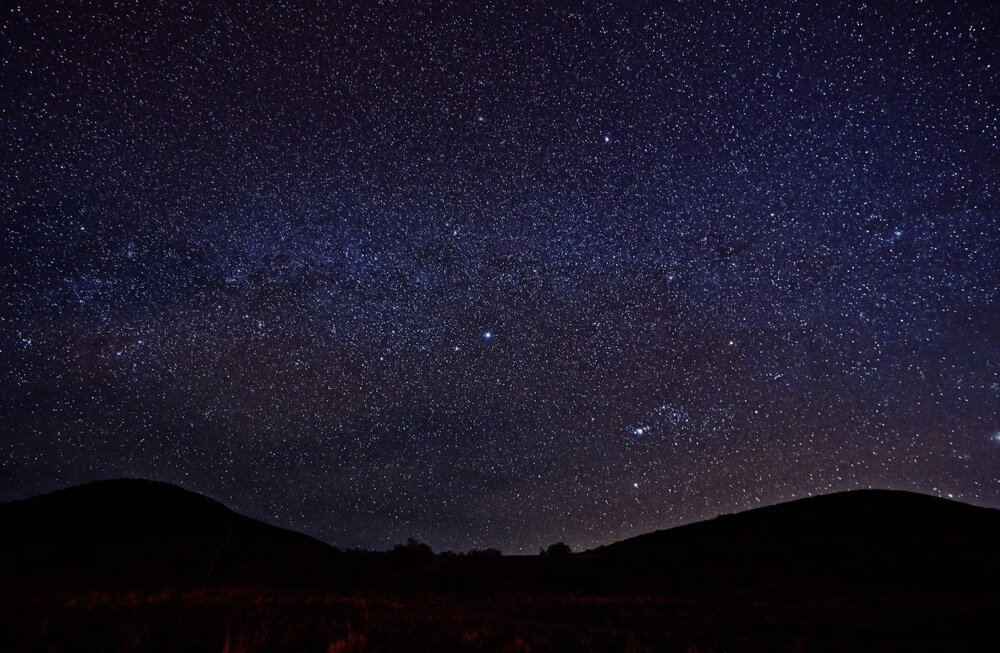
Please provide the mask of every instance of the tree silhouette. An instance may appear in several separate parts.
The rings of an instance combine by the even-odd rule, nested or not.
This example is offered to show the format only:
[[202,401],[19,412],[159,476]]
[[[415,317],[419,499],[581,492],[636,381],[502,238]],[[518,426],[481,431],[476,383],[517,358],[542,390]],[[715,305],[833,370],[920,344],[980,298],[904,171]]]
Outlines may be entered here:
[[548,546],[546,549],[540,551],[540,555],[556,558],[567,557],[571,552],[571,548],[566,544],[562,542],[558,542]]
[[428,562],[436,556],[430,546],[413,538],[409,538],[405,544],[396,544],[387,554],[401,566],[416,566]]

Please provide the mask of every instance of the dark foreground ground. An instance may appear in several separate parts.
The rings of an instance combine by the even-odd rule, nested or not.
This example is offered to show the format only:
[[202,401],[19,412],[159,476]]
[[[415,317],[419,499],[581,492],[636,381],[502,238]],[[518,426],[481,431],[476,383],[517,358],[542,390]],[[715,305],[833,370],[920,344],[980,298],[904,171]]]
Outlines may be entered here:
[[[92,591],[9,597],[0,608],[0,638],[6,651],[318,651],[453,651],[457,652],[650,651],[997,651],[998,612],[994,603],[931,601],[881,596],[839,596],[815,591],[806,596],[783,592],[688,597],[666,594],[537,591],[481,593],[387,592],[346,593],[256,588],[195,588],[152,591]],[[518,567],[521,561],[506,561],[501,566]]]
[[417,546],[391,553],[340,552],[303,536],[252,521],[202,497],[169,487],[128,485],[125,500],[115,484],[0,506],[0,651],[78,652],[99,651],[532,652],[913,651],[1000,651],[1000,521],[994,511],[904,493],[850,493],[779,506],[635,538],[584,554],[561,557],[432,556]]

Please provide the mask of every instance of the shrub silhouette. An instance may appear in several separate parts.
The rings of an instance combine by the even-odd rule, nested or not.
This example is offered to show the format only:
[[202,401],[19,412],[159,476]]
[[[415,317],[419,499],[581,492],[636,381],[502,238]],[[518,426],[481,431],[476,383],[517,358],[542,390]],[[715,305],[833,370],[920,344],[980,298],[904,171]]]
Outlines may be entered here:
[[405,567],[421,565],[433,559],[436,556],[430,546],[413,538],[409,538],[405,544],[396,544],[388,553],[389,557],[397,564]]
[[540,551],[540,555],[556,558],[568,556],[571,552],[571,548],[566,544],[562,542],[558,542],[548,546],[546,549]]

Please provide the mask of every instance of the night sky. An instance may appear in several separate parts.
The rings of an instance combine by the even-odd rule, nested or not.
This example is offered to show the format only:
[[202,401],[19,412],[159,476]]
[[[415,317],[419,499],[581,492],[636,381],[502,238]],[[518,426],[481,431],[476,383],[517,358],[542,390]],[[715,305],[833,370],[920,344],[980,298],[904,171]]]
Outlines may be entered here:
[[0,24],[0,500],[11,500],[95,479],[130,475],[171,482],[218,499],[241,512],[345,546],[385,548],[412,535],[439,550],[492,546],[514,554],[561,540],[578,549],[715,515],[813,494],[868,486],[909,489],[1000,508],[1000,7],[991,2],[705,2],[312,2],[306,3],[4,2]]

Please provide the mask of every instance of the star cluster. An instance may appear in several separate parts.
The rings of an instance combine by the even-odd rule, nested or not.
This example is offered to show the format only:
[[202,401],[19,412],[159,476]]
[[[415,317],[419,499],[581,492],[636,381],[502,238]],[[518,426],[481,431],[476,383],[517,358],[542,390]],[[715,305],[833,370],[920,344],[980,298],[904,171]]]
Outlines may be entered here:
[[71,2],[6,4],[0,19],[2,162],[0,169],[0,501],[98,478],[134,475],[179,483],[251,515],[343,545],[382,548],[413,535],[440,549],[494,546],[516,553],[560,539],[580,547],[807,494],[870,486],[910,489],[1000,507],[1000,173],[1000,10],[983,2],[347,2],[299,3]]

